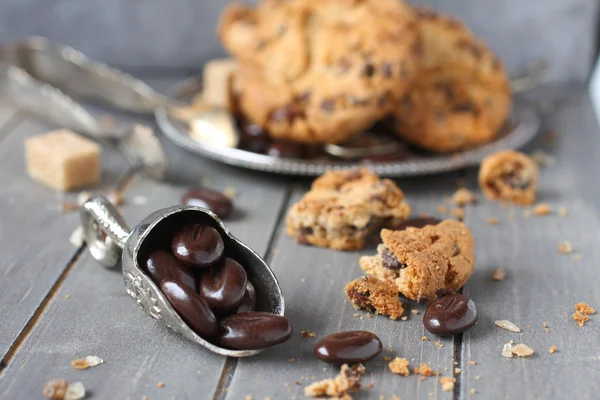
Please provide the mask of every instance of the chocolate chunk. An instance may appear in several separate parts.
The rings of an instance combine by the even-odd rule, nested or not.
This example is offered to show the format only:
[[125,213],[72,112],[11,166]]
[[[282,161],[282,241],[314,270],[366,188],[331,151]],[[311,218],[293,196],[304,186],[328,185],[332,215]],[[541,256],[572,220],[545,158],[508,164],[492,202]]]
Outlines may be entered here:
[[477,310],[473,301],[463,294],[454,294],[442,297],[432,301],[425,312],[423,318],[423,322],[426,329],[432,333],[442,335],[449,335],[463,332],[473,326],[477,321]]
[[157,285],[163,280],[169,280],[181,282],[193,290],[197,290],[197,283],[194,273],[191,268],[182,263],[169,251],[162,249],[155,249],[150,252],[145,262],[145,267],[148,274]]
[[365,362],[377,356],[382,350],[382,345],[381,341],[375,334],[365,331],[348,331],[334,334],[327,336],[318,342],[315,347],[313,352],[317,358],[325,362],[336,364],[352,364]]
[[203,268],[209,267],[220,261],[223,255],[224,249],[224,244],[220,235],[216,229],[208,225],[193,222],[186,225],[174,235],[171,246],[174,255],[181,261],[192,267]]
[[272,346],[276,344],[284,342],[290,338],[292,330],[288,320],[280,315],[263,312],[245,312],[227,317],[220,321],[218,339],[220,344],[227,347],[240,350],[260,349]]
[[233,210],[233,205],[230,199],[221,193],[204,188],[192,188],[183,195],[180,202],[185,205],[192,205],[208,209],[221,218],[225,219],[229,217]]
[[209,306],[213,312],[220,314],[228,312],[238,307],[246,291],[247,275],[243,267],[233,259],[226,257],[220,264],[214,265],[208,270],[201,275],[199,285],[199,293]]
[[400,262],[388,249],[384,249],[381,255],[383,262],[385,268],[396,271],[407,267],[407,265]]
[[366,77],[371,77],[373,76],[375,72],[375,67],[370,63],[368,63],[364,66],[363,71],[363,75],[368,76]]
[[509,173],[511,174],[506,174],[502,176],[503,181],[504,183],[512,188],[522,190],[526,189],[530,186],[531,182],[529,180],[525,179],[522,178],[513,173]]
[[304,149],[302,145],[297,143],[286,141],[276,141],[267,146],[266,154],[273,157],[282,158],[302,158],[304,154]]
[[175,281],[163,280],[160,285],[160,289],[174,309],[192,330],[205,339],[209,339],[215,336],[217,332],[217,320],[207,304],[197,293],[183,284]]
[[413,218],[405,221],[395,227],[395,230],[404,230],[409,227],[422,228],[428,225],[436,225],[443,221],[433,217],[416,217],[418,218]]
[[353,302],[353,303],[364,304],[369,303],[370,295],[369,291],[365,292],[359,292],[356,288],[352,288],[348,294],[348,295]]
[[321,110],[328,113],[333,113],[331,112],[335,111],[335,100],[333,99],[327,99],[323,101],[322,101],[320,106]]

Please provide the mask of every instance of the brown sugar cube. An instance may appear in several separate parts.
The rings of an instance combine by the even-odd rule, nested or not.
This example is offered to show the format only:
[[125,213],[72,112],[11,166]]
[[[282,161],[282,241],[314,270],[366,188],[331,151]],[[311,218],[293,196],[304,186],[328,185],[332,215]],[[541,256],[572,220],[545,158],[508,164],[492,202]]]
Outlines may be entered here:
[[237,68],[236,60],[227,58],[229,59],[215,59],[207,62],[204,67],[203,72],[203,100],[208,104],[213,106],[226,108],[230,111],[234,111],[234,103],[233,99],[234,85],[234,74]]
[[101,148],[98,144],[75,133],[66,129],[55,131],[25,139],[25,156],[27,173],[35,180],[53,189],[66,191],[87,186],[94,186],[100,182],[101,172]]

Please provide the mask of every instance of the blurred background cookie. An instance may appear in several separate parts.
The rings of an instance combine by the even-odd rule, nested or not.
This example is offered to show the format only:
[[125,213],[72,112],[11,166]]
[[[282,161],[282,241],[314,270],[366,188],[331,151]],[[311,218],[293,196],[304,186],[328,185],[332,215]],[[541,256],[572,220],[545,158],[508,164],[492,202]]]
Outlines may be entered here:
[[241,87],[239,102],[243,114],[253,122],[267,129],[272,137],[308,143],[338,143],[369,127],[391,111],[393,99],[402,97],[417,69],[421,53],[419,37],[412,8],[397,0],[369,0],[358,2],[339,0],[320,1],[312,0],[280,1],[264,0],[255,8],[235,4],[228,7],[223,14],[219,28],[219,36],[224,45],[239,61],[238,77]]
[[500,59],[460,21],[422,7],[416,8],[417,23],[422,39],[422,58],[420,70],[412,82],[409,91],[397,101],[392,118],[394,129],[399,136],[408,141],[425,149],[440,152],[454,151],[491,141],[502,126],[509,114],[511,106],[511,94],[508,77]]

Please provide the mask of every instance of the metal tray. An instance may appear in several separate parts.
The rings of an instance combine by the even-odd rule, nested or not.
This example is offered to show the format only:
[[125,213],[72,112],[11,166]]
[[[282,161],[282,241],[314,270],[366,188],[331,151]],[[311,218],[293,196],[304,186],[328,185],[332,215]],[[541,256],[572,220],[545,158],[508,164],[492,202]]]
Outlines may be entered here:
[[[518,149],[530,141],[536,134],[539,129],[541,121],[537,108],[523,98],[516,95],[512,112],[505,130],[498,137],[495,141],[477,148],[457,153],[447,154],[417,155],[417,153],[402,161],[376,163],[370,162],[335,160],[279,158],[247,151],[241,149],[209,146],[193,139],[187,126],[170,115],[166,107],[158,107],[155,112],[157,123],[166,136],[178,146],[205,157],[227,164],[249,169],[281,174],[304,176],[318,176],[330,169],[338,170],[354,168],[358,166],[367,166],[374,172],[385,177],[405,177],[441,173],[479,164],[485,156],[502,149]],[[174,99],[186,101],[201,91],[201,77],[194,76],[176,84],[168,90],[167,94]]]

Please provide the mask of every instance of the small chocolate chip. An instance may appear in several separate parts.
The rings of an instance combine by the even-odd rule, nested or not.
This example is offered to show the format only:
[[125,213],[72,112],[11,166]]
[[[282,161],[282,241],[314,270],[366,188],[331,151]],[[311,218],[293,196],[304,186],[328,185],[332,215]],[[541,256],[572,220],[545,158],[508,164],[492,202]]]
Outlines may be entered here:
[[460,249],[458,245],[454,243],[452,246],[453,246],[453,256],[458,256],[456,255],[460,254]]
[[305,103],[309,102],[311,97],[312,93],[310,90],[306,90],[299,95],[297,99],[299,103]]
[[396,271],[407,267],[407,265],[400,262],[388,249],[384,249],[381,255],[383,262],[384,267],[387,269]]
[[385,63],[380,66],[380,73],[386,78],[391,78],[393,74],[393,65],[390,63]]
[[314,231],[312,227],[304,227],[300,229],[300,233],[307,235],[309,235],[313,233]]
[[327,99],[323,101],[322,101],[320,106],[321,110],[326,112],[328,113],[333,113],[331,112],[335,111],[335,101],[332,99]]
[[373,76],[375,72],[375,67],[371,64],[369,63],[365,65],[363,70],[363,74],[368,77],[372,77]]
[[505,184],[506,184],[512,188],[522,190],[527,189],[530,185],[531,182],[529,180],[523,179],[511,173],[512,174],[507,174],[503,176],[503,180]]

